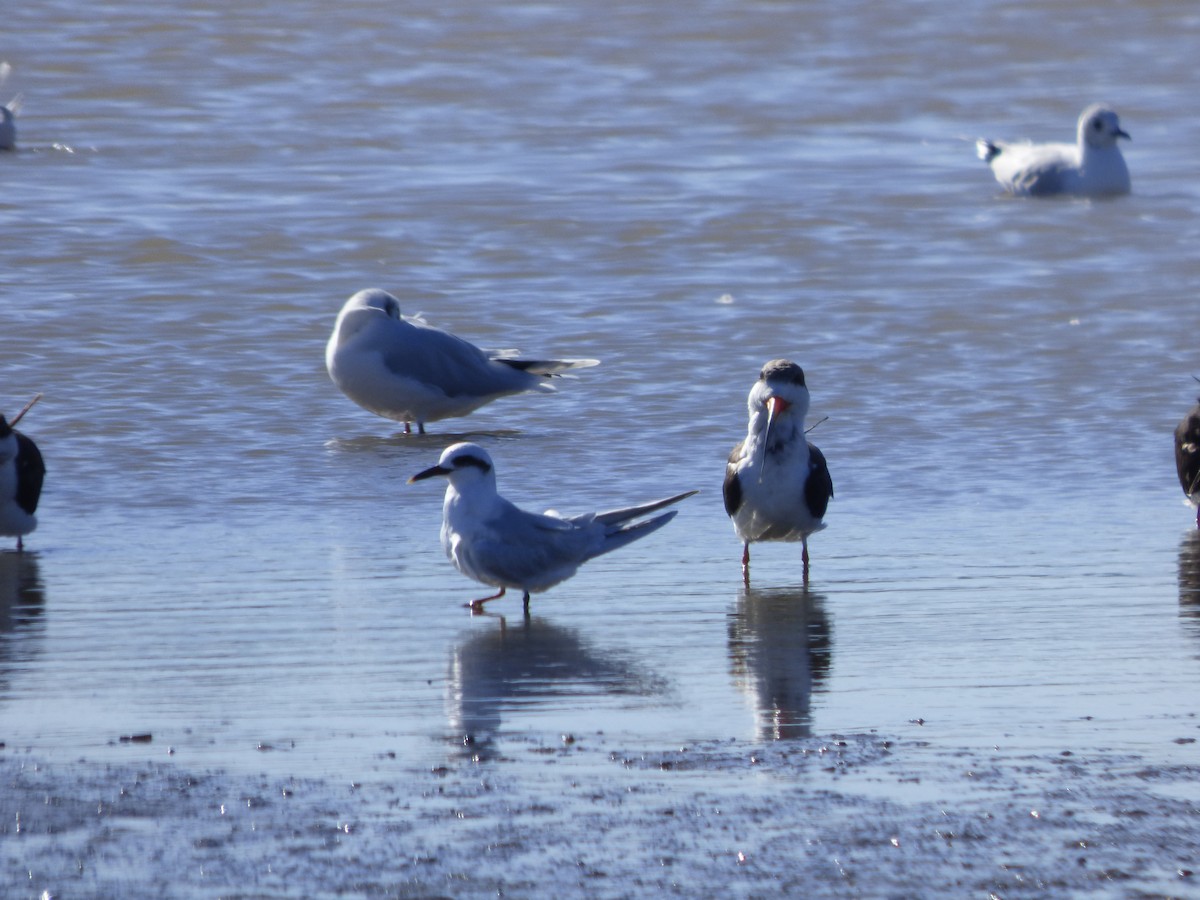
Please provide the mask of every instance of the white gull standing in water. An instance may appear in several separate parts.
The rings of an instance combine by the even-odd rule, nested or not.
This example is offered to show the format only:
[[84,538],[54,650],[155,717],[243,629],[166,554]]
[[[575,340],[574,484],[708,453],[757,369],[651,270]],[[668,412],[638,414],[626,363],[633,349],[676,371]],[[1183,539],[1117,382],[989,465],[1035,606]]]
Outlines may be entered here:
[[1008,143],[980,139],[977,143],[978,156],[989,164],[998,182],[1010,193],[1020,196],[1072,195],[1093,197],[1127,194],[1131,186],[1130,175],[1117,141],[1121,138],[1129,139],[1130,135],[1122,129],[1116,112],[1102,104],[1094,104],[1083,111],[1078,120],[1076,143]]
[[470,608],[478,613],[486,602],[505,596],[506,588],[520,589],[527,609],[531,593],[540,593],[572,576],[584,562],[619,548],[662,527],[678,513],[674,510],[644,521],[632,521],[695,494],[694,490],[645,504],[604,512],[565,517],[552,511],[540,515],[522,510],[498,494],[493,461],[484,448],[464,441],[445,448],[437,464],[410,477],[410,483],[438,476],[449,478],[444,500],[441,542],[448,557],[461,573],[488,586],[500,588],[498,593],[470,602]]
[[378,415],[404,423],[406,434],[414,421],[422,434],[427,422],[466,415],[500,397],[529,391],[554,392],[547,380],[566,371],[598,365],[598,360],[531,360],[518,357],[515,351],[486,351],[450,333],[429,325],[418,317],[402,316],[398,299],[382,289],[367,289],[354,294],[342,307],[326,349],[326,364],[330,377],[340,390],[358,405]]
[[823,519],[834,490],[824,454],[806,439],[804,421],[811,402],[802,367],[788,360],[776,359],[766,363],[748,396],[749,423],[747,437],[730,452],[723,489],[725,508],[744,547],[742,566],[745,583],[749,584],[749,544],[759,541],[801,541],[803,576],[807,582],[809,565],[806,537],[826,527]]

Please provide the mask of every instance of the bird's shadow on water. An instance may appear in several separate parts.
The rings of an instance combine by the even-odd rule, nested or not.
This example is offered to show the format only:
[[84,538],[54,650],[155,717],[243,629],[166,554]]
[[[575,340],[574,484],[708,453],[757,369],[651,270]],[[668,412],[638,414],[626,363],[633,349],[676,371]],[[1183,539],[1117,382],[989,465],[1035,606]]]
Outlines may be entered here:
[[421,434],[415,432],[406,434],[401,430],[390,435],[361,435],[347,438],[337,437],[328,440],[325,445],[330,451],[357,454],[386,455],[398,449],[416,449],[433,451],[438,454],[453,443],[501,440],[518,436],[523,433],[514,429],[498,429],[466,432],[425,433]]
[[746,695],[754,710],[757,738],[775,740],[809,737],[811,733],[811,700],[813,692],[822,688],[831,666],[832,640],[830,624],[824,609],[824,597],[802,586],[766,589],[742,587],[728,616],[728,650],[732,680]]
[[475,615],[469,634],[452,648],[448,674],[446,703],[451,742],[461,753],[477,761],[500,757],[499,740],[506,719],[520,719],[522,714],[545,710],[586,710],[589,726],[594,726],[601,715],[594,702],[580,702],[606,696],[650,696],[666,692],[667,681],[637,667],[620,652],[601,649],[582,639],[578,633],[527,613],[510,619],[496,614]]

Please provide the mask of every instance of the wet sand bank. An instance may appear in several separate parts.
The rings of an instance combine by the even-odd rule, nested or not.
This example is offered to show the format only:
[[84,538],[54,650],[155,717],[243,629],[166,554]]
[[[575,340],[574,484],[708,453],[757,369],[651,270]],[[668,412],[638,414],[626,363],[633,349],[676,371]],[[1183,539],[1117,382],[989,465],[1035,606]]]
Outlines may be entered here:
[[506,740],[503,752],[472,747],[445,766],[415,769],[385,755],[346,780],[196,771],[175,762],[46,762],[9,748],[0,759],[0,893],[7,897],[467,897],[705,895],[837,897],[990,896],[1002,897],[1183,897],[1200,893],[1200,795],[1197,765],[1151,765],[1137,755],[1066,750],[1052,754],[937,747],[920,739],[848,735],[757,745],[737,741],[666,749],[630,748],[593,733],[548,744],[535,738]]

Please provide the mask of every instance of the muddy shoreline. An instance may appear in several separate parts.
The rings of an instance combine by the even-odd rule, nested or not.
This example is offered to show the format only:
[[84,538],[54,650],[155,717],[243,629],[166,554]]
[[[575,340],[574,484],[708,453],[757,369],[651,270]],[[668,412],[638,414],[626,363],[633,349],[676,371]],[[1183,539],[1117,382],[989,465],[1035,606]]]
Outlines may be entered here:
[[776,744],[725,742],[667,749],[629,748],[596,733],[549,743],[533,738],[508,739],[502,749],[484,760],[468,746],[446,765],[415,769],[387,757],[371,761],[360,778],[341,780],[191,770],[176,762],[103,763],[46,761],[8,749],[0,757],[0,892],[6,897],[386,897],[683,896],[913,897],[917,896],[1046,897],[1185,897],[1200,894],[1200,766],[1154,765],[1131,753],[1030,754],[939,748],[925,741],[866,735],[836,735]]

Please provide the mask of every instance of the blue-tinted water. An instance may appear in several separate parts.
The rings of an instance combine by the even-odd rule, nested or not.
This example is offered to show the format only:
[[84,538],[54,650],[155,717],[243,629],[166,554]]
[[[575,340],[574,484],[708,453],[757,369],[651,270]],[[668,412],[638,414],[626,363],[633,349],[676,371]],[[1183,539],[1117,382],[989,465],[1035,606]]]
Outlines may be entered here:
[[[0,741],[47,758],[167,758],[191,766],[355,776],[389,755],[419,766],[457,757],[467,729],[502,756],[508,738],[596,732],[647,745],[862,732],[919,736],[944,746],[1106,747],[1164,763],[1193,762],[1198,662],[1194,520],[1174,480],[1170,433],[1196,394],[1197,100],[1193,66],[1200,16],[1166,5],[937,3],[882,10],[875,4],[509,5],[276,4],[235,10],[221,5],[108,3],[101,10],[51,2],[8,9],[0,53],[15,69],[4,90],[23,92],[18,151],[0,159],[0,407],[11,416],[36,391],[45,395],[22,425],[41,444],[50,475],[26,556],[0,555]],[[670,526],[535,599],[527,624],[512,599],[474,620],[460,606],[481,591],[449,566],[437,544],[441,491],[404,482],[464,432],[490,448],[504,493],[524,506],[579,511],[701,488]],[[388,288],[412,311],[485,346],[604,361],[550,397],[514,397],[411,438],[342,398],[323,373],[323,347],[344,298],[367,285]],[[793,545],[757,546],[752,593],[741,588],[738,545],[719,500],[725,455],[745,430],[745,396],[763,361],[780,355],[804,365],[836,489],[805,592]],[[1113,202],[1007,200],[972,151],[975,136],[1069,140],[1080,108],[1101,98],[1121,111],[1135,191]]]

